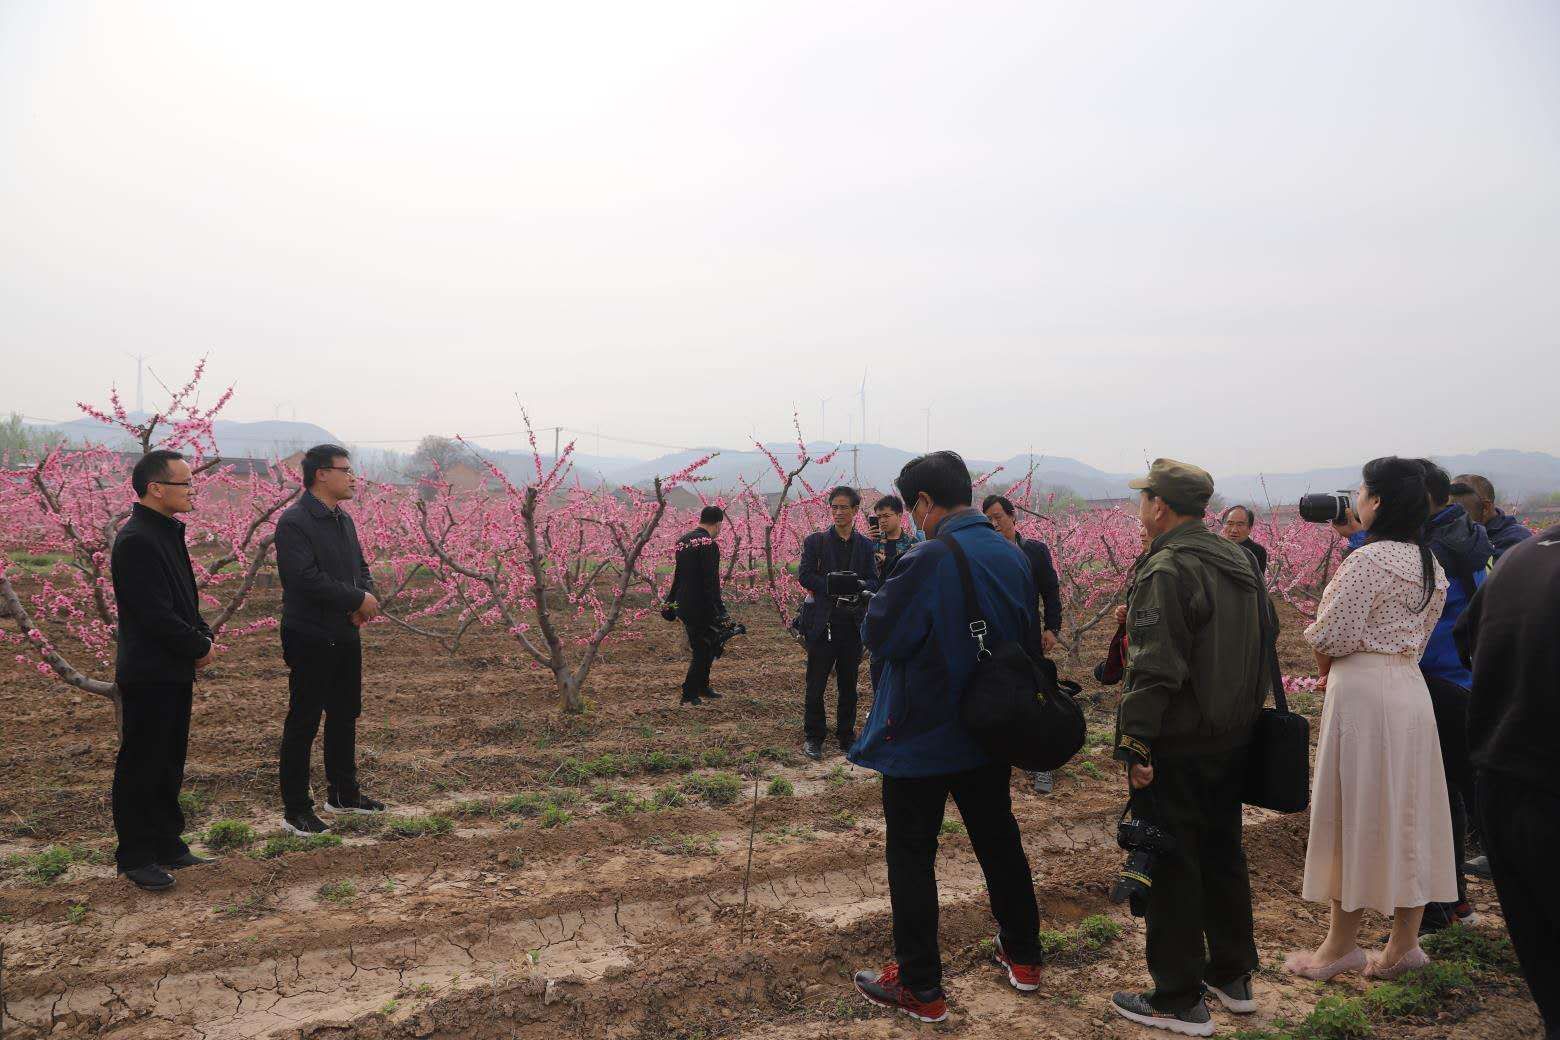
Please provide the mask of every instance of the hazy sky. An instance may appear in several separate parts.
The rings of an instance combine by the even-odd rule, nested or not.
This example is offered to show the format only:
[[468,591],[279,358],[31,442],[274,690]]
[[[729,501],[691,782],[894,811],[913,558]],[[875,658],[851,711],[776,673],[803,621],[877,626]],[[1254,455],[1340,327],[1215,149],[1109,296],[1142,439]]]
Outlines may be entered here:
[[[846,438],[866,366],[870,439],[919,448],[930,405],[934,442],[988,458],[1034,449],[1124,471],[1164,453],[1227,472],[1353,462],[1382,452],[1560,448],[1560,4],[1487,0],[1374,2],[764,3],[89,3],[0,1],[0,409],[64,419],[116,379],[133,394],[135,351],[171,382],[209,351],[213,380],[239,384],[230,419],[308,418],[353,441],[515,430],[517,393],[537,421],[678,445],[785,437],[794,403],[812,437],[828,396],[828,437]],[[603,440],[607,453],[656,453]]]

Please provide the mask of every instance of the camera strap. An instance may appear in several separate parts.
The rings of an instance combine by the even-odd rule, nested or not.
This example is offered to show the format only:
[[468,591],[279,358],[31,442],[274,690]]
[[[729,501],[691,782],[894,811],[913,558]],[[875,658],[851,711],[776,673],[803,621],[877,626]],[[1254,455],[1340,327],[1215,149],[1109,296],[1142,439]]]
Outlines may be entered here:
[[1271,604],[1268,594],[1264,575],[1253,554],[1249,554],[1252,568],[1258,579],[1257,602],[1262,655],[1263,661],[1261,667],[1269,673],[1275,706],[1282,713],[1288,713],[1287,699],[1283,687],[1282,671],[1276,650],[1277,633]]
[[977,644],[977,661],[992,656],[986,645],[985,638],[988,632],[987,622],[980,612],[969,562],[963,549],[950,532],[937,536],[937,540],[948,546],[954,558],[961,585],[967,626],[971,637]]

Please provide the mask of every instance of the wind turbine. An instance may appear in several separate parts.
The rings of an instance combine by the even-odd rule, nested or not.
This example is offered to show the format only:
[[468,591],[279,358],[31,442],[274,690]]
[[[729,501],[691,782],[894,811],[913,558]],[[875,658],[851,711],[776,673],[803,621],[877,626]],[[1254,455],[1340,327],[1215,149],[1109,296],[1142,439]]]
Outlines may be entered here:
[[863,376],[859,392],[860,405],[862,418],[861,433],[861,439],[865,440],[867,435],[868,425],[867,421],[868,417],[866,398],[867,367],[864,367]]
[[127,352],[127,356],[137,361],[136,408],[136,413],[142,413],[143,409],[143,374],[144,366],[147,356],[143,354],[131,354]]

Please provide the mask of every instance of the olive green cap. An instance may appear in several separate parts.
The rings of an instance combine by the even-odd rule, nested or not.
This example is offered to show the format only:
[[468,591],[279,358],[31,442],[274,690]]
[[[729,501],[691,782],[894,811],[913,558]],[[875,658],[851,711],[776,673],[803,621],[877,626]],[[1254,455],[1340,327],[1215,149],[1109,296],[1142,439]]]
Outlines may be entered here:
[[1172,459],[1160,458],[1154,460],[1146,477],[1130,482],[1128,486],[1135,490],[1145,490],[1174,504],[1192,506],[1200,510],[1205,508],[1214,491],[1214,480],[1208,472],[1198,467]]

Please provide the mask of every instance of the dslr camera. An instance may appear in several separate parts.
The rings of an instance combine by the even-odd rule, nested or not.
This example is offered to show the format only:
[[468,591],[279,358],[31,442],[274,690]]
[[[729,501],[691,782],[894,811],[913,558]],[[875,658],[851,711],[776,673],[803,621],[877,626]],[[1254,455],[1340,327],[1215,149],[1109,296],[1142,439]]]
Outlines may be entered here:
[[1330,492],[1306,494],[1299,499],[1298,512],[1302,519],[1315,523],[1330,523],[1346,521],[1350,517],[1352,496],[1347,490]]
[[713,623],[710,630],[710,638],[713,644],[714,657],[718,658],[723,655],[725,645],[733,637],[747,634],[746,625],[733,620],[728,614],[719,616]]
[[1132,916],[1143,917],[1146,910],[1146,902],[1153,883],[1153,874],[1157,858],[1174,850],[1175,844],[1173,836],[1142,818],[1125,819],[1125,811],[1122,820],[1118,823],[1117,842],[1119,847],[1128,853],[1110,893],[1111,903],[1129,902]]
[[836,571],[825,574],[825,595],[832,600],[835,606],[847,610],[861,609],[871,594],[866,591],[866,582],[855,573],[850,571]]

